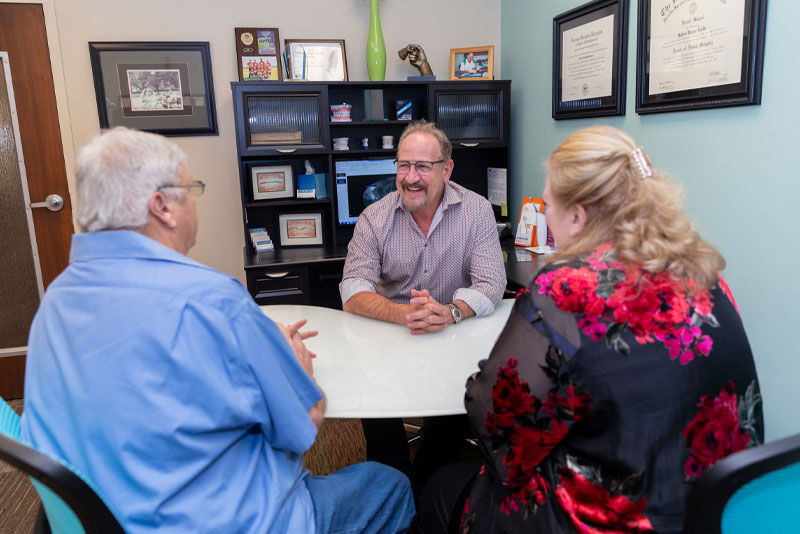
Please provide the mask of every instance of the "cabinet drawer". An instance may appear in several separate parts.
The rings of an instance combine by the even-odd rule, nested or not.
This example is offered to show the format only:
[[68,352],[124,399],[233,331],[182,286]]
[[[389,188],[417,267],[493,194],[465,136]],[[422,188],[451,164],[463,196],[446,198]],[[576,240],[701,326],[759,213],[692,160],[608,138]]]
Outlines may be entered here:
[[283,303],[308,304],[309,297],[308,271],[306,267],[296,267],[288,269],[258,269],[247,272],[247,279],[248,289],[258,304],[279,304]]

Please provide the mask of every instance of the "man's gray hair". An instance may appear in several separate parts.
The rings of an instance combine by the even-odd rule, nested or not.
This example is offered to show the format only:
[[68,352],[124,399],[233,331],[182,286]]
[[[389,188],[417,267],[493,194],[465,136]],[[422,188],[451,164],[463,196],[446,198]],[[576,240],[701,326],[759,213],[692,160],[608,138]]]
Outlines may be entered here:
[[[185,153],[173,142],[162,136],[121,127],[117,127],[100,133],[78,152],[76,160],[76,172],[77,192],[76,221],[82,232],[93,232],[126,228],[135,229],[146,225],[148,214],[148,199],[161,186],[179,184],[181,167],[187,160]],[[186,189],[175,188],[165,190],[165,194],[178,199],[185,198]]]
[[426,133],[435,137],[440,146],[441,158],[447,162],[451,157],[452,151],[452,145],[447,136],[442,130],[438,128],[434,122],[429,122],[424,119],[420,119],[409,124],[402,133],[398,142],[398,148],[409,135],[416,133]]

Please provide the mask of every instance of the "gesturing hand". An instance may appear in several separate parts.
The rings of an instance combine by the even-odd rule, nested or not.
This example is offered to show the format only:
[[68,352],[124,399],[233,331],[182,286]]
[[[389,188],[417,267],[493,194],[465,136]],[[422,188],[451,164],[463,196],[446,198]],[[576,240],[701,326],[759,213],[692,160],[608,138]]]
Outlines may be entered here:
[[409,303],[413,310],[406,315],[406,325],[410,330],[412,335],[417,335],[440,330],[450,324],[451,316],[450,310],[446,306],[439,303],[431,296],[428,290],[411,290],[412,298]]
[[313,368],[312,359],[316,357],[316,354],[310,351],[305,345],[304,340],[318,335],[318,331],[312,330],[301,332],[300,329],[308,322],[305,318],[287,327],[280,322],[276,322],[282,333],[297,357],[298,361],[307,373],[313,377]]

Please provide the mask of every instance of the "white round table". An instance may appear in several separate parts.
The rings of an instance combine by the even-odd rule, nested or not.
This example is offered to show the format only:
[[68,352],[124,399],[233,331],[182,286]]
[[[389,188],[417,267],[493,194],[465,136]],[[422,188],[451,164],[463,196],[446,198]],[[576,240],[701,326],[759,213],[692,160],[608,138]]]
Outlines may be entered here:
[[477,363],[488,356],[512,309],[514,300],[502,300],[491,316],[471,318],[438,332],[421,335],[411,335],[406,327],[327,308],[298,305],[279,305],[261,306],[262,311],[274,320],[288,325],[304,318],[309,320],[306,329],[319,330],[319,336],[306,340],[307,347],[318,355],[314,362],[314,377],[328,398],[326,417],[338,418],[375,418],[432,416],[465,413],[463,401],[466,379],[478,369]]

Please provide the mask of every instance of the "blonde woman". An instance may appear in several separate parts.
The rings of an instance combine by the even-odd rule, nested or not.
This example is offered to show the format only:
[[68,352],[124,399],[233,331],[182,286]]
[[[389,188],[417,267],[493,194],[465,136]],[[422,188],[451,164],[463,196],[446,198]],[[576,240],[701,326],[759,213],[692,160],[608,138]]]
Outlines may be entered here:
[[734,300],[720,273],[725,263],[720,253],[700,237],[683,212],[681,190],[653,168],[644,150],[622,131],[598,125],[572,133],[550,156],[544,196],[547,220],[559,250],[517,298],[514,311],[488,360],[481,362],[481,371],[469,379],[464,404],[482,445],[483,461],[445,467],[432,478],[423,496],[417,527],[426,534],[456,530],[467,532],[681,532],[685,499],[694,481],[719,458],[763,441],[763,424],[758,383],[752,355]]

